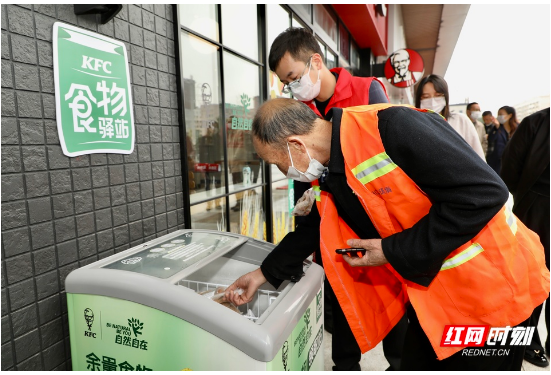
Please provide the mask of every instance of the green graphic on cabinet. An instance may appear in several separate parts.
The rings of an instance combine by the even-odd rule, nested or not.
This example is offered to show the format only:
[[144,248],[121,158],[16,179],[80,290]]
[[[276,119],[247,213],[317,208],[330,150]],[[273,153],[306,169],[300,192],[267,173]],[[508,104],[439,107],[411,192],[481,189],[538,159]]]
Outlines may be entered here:
[[323,348],[323,270],[319,266],[308,261],[303,262],[305,275],[298,283],[285,282],[277,290],[267,283],[262,285],[250,303],[239,307],[239,313],[200,294],[230,284],[238,277],[257,268],[275,245],[230,233],[195,230],[181,230],[91,264],[72,272],[66,280],[66,285],[73,370],[125,370],[129,371],[166,370],[324,370]]

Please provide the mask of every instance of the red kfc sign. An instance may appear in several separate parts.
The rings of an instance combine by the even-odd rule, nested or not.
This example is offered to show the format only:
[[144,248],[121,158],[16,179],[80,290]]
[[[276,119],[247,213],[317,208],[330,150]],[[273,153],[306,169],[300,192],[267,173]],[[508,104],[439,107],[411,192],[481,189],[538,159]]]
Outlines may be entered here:
[[386,79],[394,86],[404,88],[414,85],[423,76],[424,70],[424,63],[422,57],[416,51],[409,49],[401,49],[390,55],[391,56],[387,59],[384,70]]

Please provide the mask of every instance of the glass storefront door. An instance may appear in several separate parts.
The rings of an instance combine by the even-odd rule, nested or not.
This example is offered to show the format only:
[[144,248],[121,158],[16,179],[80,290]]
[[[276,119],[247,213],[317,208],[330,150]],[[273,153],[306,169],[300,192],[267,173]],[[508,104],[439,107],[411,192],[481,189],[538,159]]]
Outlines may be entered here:
[[[268,53],[275,38],[290,26],[312,29],[322,48],[327,68],[339,67],[340,55],[355,62],[357,55],[354,42],[349,35],[340,35],[347,30],[338,24],[337,19],[328,7],[320,5],[267,5],[185,4],[176,6],[180,28],[178,33],[182,116],[185,132],[185,161],[183,166],[186,170],[188,183],[184,188],[184,209],[185,224],[188,228],[209,229],[234,232],[261,239],[271,238],[277,244],[294,226],[294,219],[291,215],[294,199],[293,181],[288,179],[274,166],[266,168],[255,152],[252,143],[252,121],[257,110],[264,101],[280,97],[292,97],[282,93],[283,84],[267,66]],[[352,51],[343,49],[351,43]]]
[[189,226],[193,228],[231,231],[261,239],[265,238],[263,185],[265,184],[264,165],[254,150],[252,142],[252,120],[261,102],[261,70],[263,66],[260,59],[258,37],[258,5],[227,5],[178,5],[180,28],[179,36],[181,79],[184,94],[183,103],[184,112],[189,193]]

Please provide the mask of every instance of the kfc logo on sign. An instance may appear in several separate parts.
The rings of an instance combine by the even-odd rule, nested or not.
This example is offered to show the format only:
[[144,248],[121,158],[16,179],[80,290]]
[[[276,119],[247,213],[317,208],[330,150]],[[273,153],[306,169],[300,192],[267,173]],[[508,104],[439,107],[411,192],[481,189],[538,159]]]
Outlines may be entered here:
[[424,71],[424,63],[422,57],[416,51],[409,49],[401,49],[391,54],[389,58],[388,58],[384,68],[385,76],[390,83],[397,87],[404,88],[415,85],[423,75]]

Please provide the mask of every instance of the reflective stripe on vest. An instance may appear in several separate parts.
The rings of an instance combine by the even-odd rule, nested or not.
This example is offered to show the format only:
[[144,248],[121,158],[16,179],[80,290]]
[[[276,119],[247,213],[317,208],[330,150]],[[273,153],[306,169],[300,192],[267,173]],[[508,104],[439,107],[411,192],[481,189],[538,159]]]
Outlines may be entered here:
[[440,113],[438,113],[430,109],[426,109],[426,112],[431,113],[436,113],[445,120],[447,121],[445,117]]
[[315,185],[313,187],[312,186],[315,197],[316,201],[322,202],[321,201],[321,193],[320,186]]
[[390,172],[395,169],[397,165],[393,163],[389,156],[384,152],[383,152],[363,162],[351,170],[355,176],[362,184],[366,184]]
[[473,243],[473,244],[463,251],[452,258],[445,260],[442,265],[441,271],[447,270],[458,266],[470,260],[480,253],[484,250],[481,245],[477,243]]
[[516,235],[517,229],[516,217],[515,216],[512,211],[514,204],[514,200],[512,194],[509,193],[509,197],[508,200],[505,205],[505,213],[506,221],[514,235]]

